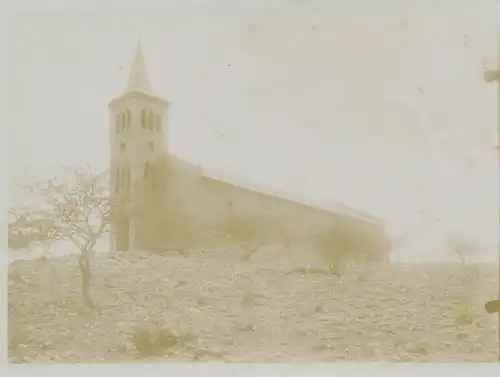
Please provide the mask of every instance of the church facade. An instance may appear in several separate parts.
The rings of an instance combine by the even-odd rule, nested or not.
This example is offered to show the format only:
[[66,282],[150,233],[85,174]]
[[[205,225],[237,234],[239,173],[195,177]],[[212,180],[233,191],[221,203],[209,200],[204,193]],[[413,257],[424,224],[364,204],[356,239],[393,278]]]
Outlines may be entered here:
[[269,241],[301,242],[317,234],[331,230],[350,245],[367,249],[374,259],[387,259],[390,251],[390,245],[386,237],[383,221],[367,214],[345,206],[339,206],[328,210],[287,199],[279,196],[240,186],[204,175],[202,168],[170,154],[168,150],[168,112],[170,104],[151,89],[140,42],[136,51],[127,86],[123,93],[109,103],[110,119],[110,180],[111,200],[116,208],[111,227],[112,249],[120,250],[153,249],[167,249],[173,246],[170,242],[188,229],[190,239],[202,233],[220,233],[223,225],[235,218],[252,220]]

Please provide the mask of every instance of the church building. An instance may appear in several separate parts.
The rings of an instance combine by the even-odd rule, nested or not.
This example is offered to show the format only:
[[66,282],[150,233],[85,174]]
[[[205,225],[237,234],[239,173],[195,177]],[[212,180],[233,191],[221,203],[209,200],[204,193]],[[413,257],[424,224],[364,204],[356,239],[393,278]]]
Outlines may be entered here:
[[231,223],[232,219],[249,219],[269,242],[302,242],[322,232],[331,232],[339,235],[339,247],[363,248],[376,259],[387,259],[391,248],[385,234],[384,221],[346,206],[339,205],[329,209],[318,208],[273,194],[240,186],[204,175],[202,167],[189,163],[169,153],[168,144],[169,123],[168,119],[169,103],[153,91],[148,76],[140,42],[136,50],[127,85],[123,93],[109,103],[110,119],[110,179],[111,199],[117,215],[113,217],[111,233],[112,250],[134,250],[167,249],[173,247],[172,241],[179,242],[179,234],[189,231],[185,238],[193,239],[202,234],[223,232],[224,224]]

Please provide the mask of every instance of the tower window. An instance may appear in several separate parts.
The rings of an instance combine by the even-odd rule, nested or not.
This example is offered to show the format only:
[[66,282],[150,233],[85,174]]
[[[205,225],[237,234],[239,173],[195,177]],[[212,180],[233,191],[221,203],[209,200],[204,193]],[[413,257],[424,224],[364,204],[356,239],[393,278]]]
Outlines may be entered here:
[[125,183],[125,187],[127,191],[129,190],[130,186],[130,180],[131,182],[130,175],[130,165],[128,162],[125,166],[125,180],[124,178]]
[[126,151],[125,150],[126,146],[124,142],[121,142],[120,145],[120,152]]
[[152,142],[148,142],[148,147],[150,151],[154,151],[154,143]]
[[148,118],[148,129],[151,131],[153,131],[154,124],[154,115],[152,111],[149,111]]
[[162,119],[160,115],[156,115],[156,121],[155,119],[156,126],[156,130],[157,132],[161,132],[161,123]]
[[130,128],[131,120],[131,113],[129,109],[127,109],[126,112],[126,129],[128,130]]
[[150,170],[149,163],[147,162],[145,163],[144,172],[144,179],[147,180],[150,174]]
[[141,125],[145,130],[147,126],[147,119],[146,109],[142,109],[141,112]]

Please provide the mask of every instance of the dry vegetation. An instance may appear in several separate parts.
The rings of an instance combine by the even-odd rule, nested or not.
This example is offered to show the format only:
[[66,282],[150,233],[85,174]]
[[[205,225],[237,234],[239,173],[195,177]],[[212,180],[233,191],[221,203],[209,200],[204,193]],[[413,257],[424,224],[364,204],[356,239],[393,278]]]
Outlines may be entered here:
[[80,274],[77,257],[14,262],[9,269],[9,362],[124,362],[135,359],[168,362],[191,361],[428,361],[494,361],[496,357],[496,316],[485,314],[483,306],[485,301],[494,297],[496,290],[494,266],[481,265],[473,275],[463,264],[391,265],[349,270],[341,277],[333,275],[327,268],[297,268],[286,253],[269,247],[256,253],[250,261],[244,261],[227,250],[194,252],[187,258],[174,253],[166,256],[144,253],[96,254],[93,260],[92,298],[100,307],[100,311],[90,311],[81,300]]

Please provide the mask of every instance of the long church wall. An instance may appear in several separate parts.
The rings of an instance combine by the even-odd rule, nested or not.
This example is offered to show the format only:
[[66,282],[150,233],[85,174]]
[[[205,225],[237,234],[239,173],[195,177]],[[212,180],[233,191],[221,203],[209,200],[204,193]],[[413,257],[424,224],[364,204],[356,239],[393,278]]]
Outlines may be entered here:
[[202,178],[200,186],[205,205],[201,210],[212,217],[213,221],[219,221],[227,215],[229,210],[242,216],[254,217],[256,221],[260,218],[266,221],[266,225],[272,228],[270,232],[276,232],[274,240],[283,240],[283,234],[289,241],[306,242],[313,242],[329,232],[338,236],[339,247],[349,247],[353,252],[363,249],[369,249],[375,254],[382,253],[390,248],[387,242],[382,224],[368,222],[338,213],[329,212],[286,200],[276,197],[259,193],[208,178]]
[[[220,226],[230,213],[259,220],[266,221],[267,235],[276,241],[283,241],[284,234],[289,241],[308,242],[322,236],[329,231],[338,236],[341,247],[348,247],[352,249],[370,249],[375,254],[383,253],[390,248],[386,241],[383,227],[376,223],[370,223],[341,214],[326,211],[246,189],[203,176],[200,169],[191,165],[175,164],[169,168],[166,178],[167,182],[164,202],[158,201],[163,207],[153,209],[158,213],[163,213],[159,218],[144,220],[144,225],[149,231],[148,243],[160,244],[164,232],[166,217],[172,221],[184,221],[183,226],[194,228],[201,235],[221,231]],[[156,232],[155,236],[150,235]]]

